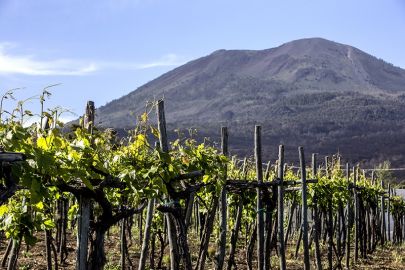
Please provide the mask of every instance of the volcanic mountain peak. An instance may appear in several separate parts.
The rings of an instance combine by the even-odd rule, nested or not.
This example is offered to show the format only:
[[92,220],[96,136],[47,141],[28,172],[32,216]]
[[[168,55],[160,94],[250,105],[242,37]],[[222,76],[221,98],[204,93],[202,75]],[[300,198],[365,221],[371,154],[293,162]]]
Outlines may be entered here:
[[[166,110],[167,121],[171,127],[197,127],[208,136],[215,136],[220,125],[231,125],[237,130],[239,141],[238,148],[242,151],[247,149],[245,137],[255,123],[260,123],[273,144],[277,143],[311,145],[316,152],[329,152],[339,149],[343,153],[346,146],[357,153],[357,157],[384,153],[391,150],[390,155],[397,152],[400,160],[405,152],[405,121],[402,116],[405,115],[405,70],[394,66],[351,46],[342,44],[319,38],[309,38],[292,41],[275,48],[260,50],[219,50],[181,66],[161,76],[123,97],[109,103],[98,110],[98,118],[104,126],[119,128],[132,127],[136,124],[134,114],[140,114],[144,109],[146,102],[164,97]],[[403,149],[396,144],[392,147],[379,148],[381,141],[389,140],[387,145],[397,143],[399,138],[404,141]],[[374,143],[371,139],[382,138],[379,143]],[[404,134],[397,138],[399,130],[404,130]]]
[[[320,93],[333,92],[355,92],[368,95],[397,95],[403,93],[405,84],[405,71],[365,53],[353,47],[326,40],[321,38],[310,38],[292,41],[275,48],[263,50],[219,50],[207,56],[197,59],[175,69],[146,84],[133,92],[100,108],[99,115],[103,123],[118,127],[134,125],[130,112],[140,113],[146,101],[165,96],[168,101],[168,113],[176,115],[176,123],[188,119],[192,122],[202,118],[209,122],[212,116],[227,107],[235,107],[231,111],[238,111],[250,110],[265,100],[268,105],[281,100],[280,98],[316,92]],[[214,111],[208,112],[202,110],[208,108]],[[246,117],[237,114],[236,118]],[[216,120],[227,120],[215,117]]]

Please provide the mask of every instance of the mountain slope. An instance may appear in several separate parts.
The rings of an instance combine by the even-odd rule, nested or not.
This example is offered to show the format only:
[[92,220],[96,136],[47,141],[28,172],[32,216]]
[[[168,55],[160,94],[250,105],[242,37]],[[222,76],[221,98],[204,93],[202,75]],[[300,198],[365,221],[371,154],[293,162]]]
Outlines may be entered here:
[[301,144],[314,151],[326,154],[341,151],[353,160],[370,159],[380,160],[389,157],[395,157],[397,163],[405,163],[405,136],[403,115],[405,115],[405,70],[394,66],[353,47],[318,38],[311,38],[293,41],[271,49],[255,51],[249,50],[219,50],[207,56],[194,60],[163,75],[123,97],[113,101],[98,109],[97,118],[105,126],[117,128],[127,128],[135,125],[135,115],[144,111],[146,102],[164,97],[165,101],[167,121],[171,128],[180,127],[195,127],[199,129],[201,136],[217,137],[219,125],[228,125],[233,131],[233,149],[240,154],[250,153],[253,125],[259,123],[263,126],[265,144],[270,151],[264,151],[267,158],[274,158],[275,146],[280,143],[293,146]]

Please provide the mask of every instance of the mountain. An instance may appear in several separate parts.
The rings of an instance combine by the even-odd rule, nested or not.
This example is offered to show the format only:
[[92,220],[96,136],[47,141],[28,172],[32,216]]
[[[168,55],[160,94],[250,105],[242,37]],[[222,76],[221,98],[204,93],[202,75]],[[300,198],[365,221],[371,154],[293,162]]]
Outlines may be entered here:
[[170,130],[177,128],[197,128],[200,137],[208,136],[217,141],[220,125],[227,125],[230,130],[230,147],[233,153],[249,155],[253,153],[253,128],[256,123],[262,125],[263,135],[263,149],[265,158],[275,158],[278,144],[282,143],[286,145],[287,153],[286,160],[297,161],[297,145],[304,145],[307,153],[314,152],[324,155],[339,152],[352,162],[370,160],[373,164],[389,158],[396,165],[405,164],[405,70],[370,55],[354,47],[319,38],[309,38],[292,41],[275,48],[263,50],[218,50],[209,55],[187,63],[153,80],[130,93],[99,108],[97,112],[97,119],[103,126],[121,129],[133,127],[136,123],[136,116],[145,111],[145,103],[164,97],[167,122]]

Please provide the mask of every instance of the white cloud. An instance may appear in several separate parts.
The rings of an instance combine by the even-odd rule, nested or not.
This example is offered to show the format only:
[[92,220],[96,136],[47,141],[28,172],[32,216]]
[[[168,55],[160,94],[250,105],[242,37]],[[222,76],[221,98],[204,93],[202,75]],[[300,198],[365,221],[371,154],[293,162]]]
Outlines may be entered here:
[[67,123],[71,121],[75,120],[79,118],[77,115],[71,115],[67,116],[60,116],[58,119],[59,121],[63,123]]
[[[39,125],[40,121],[40,117],[37,115],[35,115],[30,117],[26,116],[25,115],[23,126],[27,127],[32,125],[34,124]],[[64,116],[60,116],[57,120],[63,123],[65,123],[64,124],[74,120],[78,119],[78,116],[76,115],[67,115],[67,114]]]
[[98,63],[99,67],[103,69],[103,68],[108,69],[135,70],[138,70],[145,69],[163,67],[176,66],[184,64],[187,60],[175,54],[168,54],[164,56],[157,60],[152,61],[143,63],[139,63],[117,62],[110,62]]
[[178,56],[174,54],[168,54],[160,59],[160,60],[152,62],[139,65],[138,64],[138,69],[144,69],[157,67],[174,66],[180,65],[185,63],[186,62],[183,58],[183,60]]
[[34,56],[30,55],[21,55],[9,52],[11,48],[16,46],[15,44],[3,42],[4,43],[0,43],[0,74],[17,74],[39,76],[51,76],[55,75],[74,76],[87,75],[100,70],[109,70],[113,69],[124,70],[137,70],[161,67],[176,66],[180,65],[186,62],[185,60],[175,54],[168,54],[155,61],[143,63],[96,61],[83,61],[67,59],[45,60],[41,60]]
[[66,59],[48,60],[39,60],[30,55],[18,55],[7,53],[11,43],[0,43],[0,73],[7,74],[41,75],[84,75],[96,71],[97,67],[95,63],[88,63],[84,64],[83,62]]

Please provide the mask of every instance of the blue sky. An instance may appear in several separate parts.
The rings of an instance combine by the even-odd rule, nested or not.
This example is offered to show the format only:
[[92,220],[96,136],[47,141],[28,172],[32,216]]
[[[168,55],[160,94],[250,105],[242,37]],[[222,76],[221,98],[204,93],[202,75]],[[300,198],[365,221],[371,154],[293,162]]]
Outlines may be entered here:
[[[256,0],[249,1],[207,0],[9,0],[0,0],[0,91],[4,92],[9,88],[25,87],[15,93],[16,99],[24,99],[40,94],[43,87],[56,83],[62,84],[53,88],[51,97],[45,104],[50,107],[61,106],[81,115],[87,100],[94,100],[97,107],[124,95],[162,74],[188,61],[208,54],[219,49],[262,49],[274,47],[295,39],[310,37],[321,37],[351,45],[405,69],[405,0],[332,0],[284,1]],[[27,103],[26,108],[36,111],[39,107],[39,102],[34,100]],[[9,110],[17,104],[7,100],[5,105]]]

